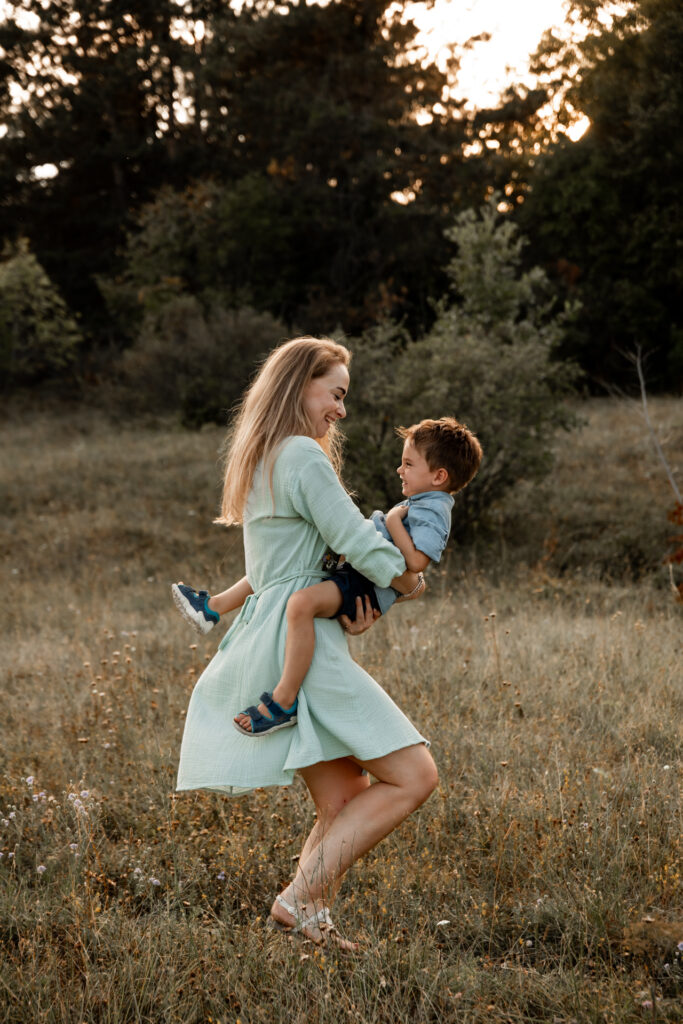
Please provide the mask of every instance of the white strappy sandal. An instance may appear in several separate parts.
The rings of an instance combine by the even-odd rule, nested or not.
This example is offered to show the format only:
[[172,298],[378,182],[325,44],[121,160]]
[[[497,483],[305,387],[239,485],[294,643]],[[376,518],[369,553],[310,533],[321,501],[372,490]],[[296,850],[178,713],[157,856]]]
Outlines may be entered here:
[[[342,938],[339,934],[331,918],[329,909],[325,906],[307,917],[303,917],[298,907],[286,901],[281,895],[277,895],[276,900],[294,920],[295,924],[290,926],[279,921],[271,915],[269,919],[269,926],[288,935],[297,935],[309,940],[319,946],[325,945],[329,940],[344,951],[353,952],[357,951],[358,945]],[[308,929],[317,929],[322,935],[321,941],[308,934]],[[344,944],[348,942],[348,946]]]

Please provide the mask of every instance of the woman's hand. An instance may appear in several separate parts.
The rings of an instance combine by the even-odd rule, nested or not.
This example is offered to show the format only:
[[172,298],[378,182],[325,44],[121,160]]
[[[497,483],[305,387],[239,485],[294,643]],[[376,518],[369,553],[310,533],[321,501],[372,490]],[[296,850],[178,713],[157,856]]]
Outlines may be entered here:
[[339,617],[339,621],[344,631],[351,635],[358,635],[369,629],[380,616],[380,612],[372,607],[369,596],[367,594],[364,599],[365,604],[359,595],[356,600],[356,618],[352,622],[346,614]]

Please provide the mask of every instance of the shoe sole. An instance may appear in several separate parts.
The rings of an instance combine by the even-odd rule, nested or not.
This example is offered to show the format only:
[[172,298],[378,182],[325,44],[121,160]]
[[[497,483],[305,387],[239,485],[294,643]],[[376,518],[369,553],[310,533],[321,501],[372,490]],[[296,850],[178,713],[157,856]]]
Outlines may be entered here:
[[296,724],[296,717],[287,722],[276,725],[269,728],[267,730],[255,733],[250,730],[246,730],[233,720],[233,727],[240,733],[250,738],[261,738],[269,735],[278,730],[290,727]]
[[197,613],[178,588],[177,584],[173,584],[171,589],[174,602],[178,610],[187,623],[194,628],[196,632],[205,635],[216,625]]

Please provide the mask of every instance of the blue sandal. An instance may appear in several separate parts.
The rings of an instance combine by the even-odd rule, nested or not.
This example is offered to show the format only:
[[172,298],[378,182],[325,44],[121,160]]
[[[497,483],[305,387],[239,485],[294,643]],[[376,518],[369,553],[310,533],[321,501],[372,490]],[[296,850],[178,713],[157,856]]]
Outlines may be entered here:
[[265,692],[260,695],[260,700],[270,712],[270,717],[263,716],[256,706],[250,706],[240,713],[249,716],[251,723],[251,730],[247,730],[233,720],[233,724],[237,731],[250,738],[264,735],[294,725],[297,720],[298,697],[288,711],[282,708],[278,703],[274,701],[271,693]]

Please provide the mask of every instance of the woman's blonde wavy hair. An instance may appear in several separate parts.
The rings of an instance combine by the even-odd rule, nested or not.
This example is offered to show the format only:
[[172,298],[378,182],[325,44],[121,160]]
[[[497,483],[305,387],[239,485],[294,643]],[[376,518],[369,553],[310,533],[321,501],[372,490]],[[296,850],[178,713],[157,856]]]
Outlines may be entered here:
[[[240,403],[226,440],[227,455],[225,468],[221,515],[214,521],[226,525],[237,525],[243,522],[244,510],[257,465],[263,458],[272,491],[272,474],[278,446],[287,437],[293,435],[313,436],[313,426],[305,412],[303,401],[304,390],[311,381],[324,375],[335,365],[350,366],[351,354],[345,347],[328,338],[302,336],[289,341],[275,348],[266,359]],[[331,425],[325,437],[316,439],[328,456],[337,474],[341,474],[342,452],[342,438],[336,425]]]

